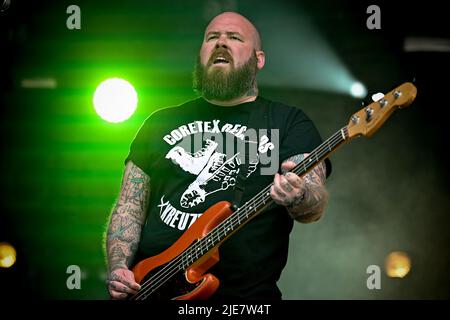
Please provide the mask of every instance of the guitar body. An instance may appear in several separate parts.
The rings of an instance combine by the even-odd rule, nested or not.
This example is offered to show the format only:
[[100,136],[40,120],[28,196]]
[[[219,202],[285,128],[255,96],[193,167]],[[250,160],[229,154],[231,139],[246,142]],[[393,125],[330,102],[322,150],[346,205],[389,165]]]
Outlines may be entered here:
[[[188,269],[179,271],[167,281],[161,281],[161,285],[156,292],[147,294],[141,297],[142,299],[157,300],[166,300],[170,299],[181,300],[208,299],[217,289],[219,285],[219,280],[211,274],[205,274],[207,270],[219,261],[219,256],[218,245],[210,250],[199,259],[192,264]],[[133,269],[136,282],[142,284],[153,275],[178,256],[195,241],[204,237],[213,229],[232,214],[231,206],[230,202],[222,201],[217,203],[204,212],[180,238],[171,246],[161,253],[141,261]]]

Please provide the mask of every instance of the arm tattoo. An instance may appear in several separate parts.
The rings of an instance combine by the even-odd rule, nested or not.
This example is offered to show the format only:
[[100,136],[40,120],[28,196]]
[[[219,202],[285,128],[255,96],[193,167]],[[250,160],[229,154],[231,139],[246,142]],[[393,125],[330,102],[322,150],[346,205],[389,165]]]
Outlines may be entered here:
[[121,196],[119,202],[128,203],[142,208],[145,206],[146,196],[145,192],[146,188],[145,184],[149,183],[148,177],[141,169],[133,164],[130,166],[129,170],[126,170],[124,180],[122,184],[122,189]]
[[118,268],[128,268],[137,250],[142,227],[145,221],[150,191],[150,177],[129,160],[125,169],[124,177],[119,198],[111,214],[107,235],[106,244],[107,255],[110,273]]
[[[287,206],[288,211],[293,218],[300,222],[306,223],[318,220],[321,216],[327,203],[328,198],[328,194],[324,186],[326,178],[326,169],[324,163],[321,162],[305,175],[303,177],[305,185],[304,193],[299,195],[290,206]],[[292,161],[297,164],[301,162],[308,154],[298,154],[284,161]]]

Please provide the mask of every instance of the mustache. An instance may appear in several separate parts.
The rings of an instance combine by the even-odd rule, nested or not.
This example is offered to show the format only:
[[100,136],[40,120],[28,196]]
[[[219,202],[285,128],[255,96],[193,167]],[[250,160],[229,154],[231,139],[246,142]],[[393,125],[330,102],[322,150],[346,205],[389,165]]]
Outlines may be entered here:
[[224,57],[229,63],[231,63],[233,62],[233,58],[229,52],[228,51],[228,50],[222,47],[221,47],[217,49],[211,54],[211,56],[208,61],[206,66],[208,67],[212,65],[215,59],[219,57],[220,56]]

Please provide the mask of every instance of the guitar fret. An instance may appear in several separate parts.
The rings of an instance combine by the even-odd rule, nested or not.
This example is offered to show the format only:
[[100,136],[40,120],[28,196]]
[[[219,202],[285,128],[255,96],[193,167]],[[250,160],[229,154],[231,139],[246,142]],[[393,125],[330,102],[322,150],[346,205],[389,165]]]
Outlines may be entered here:
[[217,243],[219,243],[220,242],[219,231],[217,231],[215,232],[217,239]]
[[228,221],[226,221],[225,225],[223,227],[223,236],[226,237],[228,228],[227,225]]
[[327,145],[330,152],[332,151],[332,149],[330,145],[330,141],[328,139],[327,141]]
[[215,230],[215,240],[214,238],[215,243],[219,243],[220,241],[220,230],[219,228]]
[[226,221],[225,225],[223,227],[223,237],[226,237],[227,235],[228,228],[227,224],[228,226],[228,221]]

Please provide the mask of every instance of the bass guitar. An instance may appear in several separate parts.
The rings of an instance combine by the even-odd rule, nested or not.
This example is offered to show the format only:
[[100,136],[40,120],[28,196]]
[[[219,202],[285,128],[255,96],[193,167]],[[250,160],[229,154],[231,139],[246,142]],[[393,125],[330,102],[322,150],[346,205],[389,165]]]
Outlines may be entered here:
[[[131,300],[167,300],[171,299],[180,300],[207,299],[216,291],[219,285],[219,280],[213,275],[206,271],[219,261],[219,249],[220,245],[273,202],[269,194],[271,183],[239,208],[234,208],[230,202],[222,201],[217,203],[204,212],[182,236],[171,246],[160,254],[141,261],[132,270],[137,281],[142,286],[138,293],[130,297]],[[396,109],[405,107],[411,104],[416,97],[417,89],[412,83],[406,82],[386,94],[380,99],[363,108],[351,116],[348,124],[339,130],[321,144],[290,171],[302,176],[309,172],[313,167],[328,157],[340,146],[358,136],[364,136],[369,137],[376,132]]]

